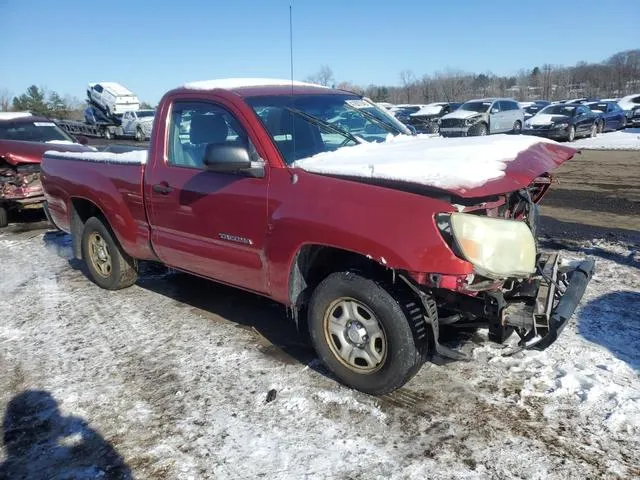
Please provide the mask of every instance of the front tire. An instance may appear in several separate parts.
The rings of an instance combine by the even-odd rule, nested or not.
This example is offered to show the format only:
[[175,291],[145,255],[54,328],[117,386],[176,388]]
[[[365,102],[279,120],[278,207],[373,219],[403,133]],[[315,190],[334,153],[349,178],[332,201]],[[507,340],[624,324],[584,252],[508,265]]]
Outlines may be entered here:
[[423,332],[426,326],[422,315],[410,317],[421,326],[411,323],[403,308],[402,294],[380,283],[352,272],[338,272],[330,275],[317,286],[310,301],[308,323],[311,340],[319,357],[339,381],[350,387],[372,395],[379,395],[391,392],[402,386],[416,374],[428,356],[429,344],[427,336],[418,334],[418,330]]
[[575,140],[576,130],[574,125],[570,125],[568,132],[567,139],[568,142],[572,142]]
[[515,121],[513,126],[512,133],[517,135],[522,133],[522,123],[518,120],[516,121]]
[[85,224],[81,240],[82,254],[87,266],[91,280],[103,289],[116,290],[128,287],[134,284],[137,279],[135,260],[127,255],[116,241],[110,230],[100,218],[90,217]]
[[591,128],[590,132],[590,136],[591,138],[595,138],[600,131],[601,133],[601,131],[597,124],[594,123]]
[[2,206],[0,206],[0,228],[3,228],[8,226],[8,212],[6,208]]
[[475,125],[469,130],[470,136],[484,136],[489,135],[489,130],[487,124],[483,123],[482,123]]
[[110,128],[105,128],[103,132],[105,140],[111,140],[113,139],[113,135],[109,129]]
[[141,142],[145,140],[145,136],[140,127],[138,127],[137,129],[136,127],[135,139],[136,141]]

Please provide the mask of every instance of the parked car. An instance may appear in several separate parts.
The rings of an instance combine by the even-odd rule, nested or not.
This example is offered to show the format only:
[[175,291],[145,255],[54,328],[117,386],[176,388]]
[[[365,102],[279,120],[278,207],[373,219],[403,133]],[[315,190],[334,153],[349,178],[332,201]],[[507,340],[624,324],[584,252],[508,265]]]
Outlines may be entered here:
[[558,140],[562,140],[573,141],[575,138],[587,136],[596,137],[598,130],[599,116],[591,111],[586,105],[576,104],[553,104],[544,108],[537,114],[525,122],[523,133],[531,135],[541,136]]
[[440,102],[426,105],[416,112],[409,115],[408,123],[415,128],[418,133],[438,133],[440,127],[438,121],[441,117],[454,111],[460,107],[461,103]]
[[463,104],[456,110],[449,114],[443,116],[440,120],[440,133],[444,136],[481,136],[491,134],[512,132],[517,133],[521,132],[524,119],[524,113],[515,100],[507,98],[488,98],[484,99],[472,100]]
[[[524,119],[525,121],[533,116],[539,112],[543,108],[552,103],[551,102],[542,100],[537,100],[532,102],[520,102],[520,106],[524,112]],[[527,104],[523,106],[523,103]]]
[[594,113],[599,116],[598,129],[598,133],[617,130],[625,128],[626,124],[626,115],[616,102],[610,101],[600,101],[598,102],[587,103],[586,106]]
[[101,108],[108,115],[121,114],[128,111],[134,111],[140,109],[140,103],[138,97],[132,92],[125,87],[115,82],[102,82],[98,83],[91,83],[88,85],[87,94],[89,100]]
[[633,94],[624,97],[618,101],[618,104],[622,110],[626,113],[626,126],[640,126],[640,94]]
[[63,150],[67,151],[88,150],[47,118],[35,116],[28,113],[0,113],[0,228],[8,226],[8,213],[13,210],[36,209],[42,207],[44,196],[40,179],[40,163],[43,153],[47,150]]
[[[157,128],[152,131],[150,150],[118,154],[48,153],[43,157],[43,179],[50,218],[62,230],[71,234],[74,255],[85,260],[90,278],[101,287],[115,291],[136,283],[138,260],[151,260],[271,298],[286,305],[299,325],[306,324],[319,357],[340,382],[370,394],[383,394],[399,388],[413,376],[434,351],[456,359],[465,355],[439,343],[439,324],[488,325],[493,339],[501,342],[515,328],[522,348],[543,350],[555,341],[576,308],[595,267],[592,260],[560,268],[558,255],[538,252],[534,236],[539,200],[551,185],[549,170],[572,158],[577,150],[524,137],[507,138],[496,155],[494,142],[479,138],[460,143],[400,135],[401,131],[372,121],[364,130],[372,140],[397,135],[397,141],[370,142],[325,121],[345,111],[358,111],[363,98],[355,94],[287,80],[228,80],[191,83],[165,94],[158,108]],[[181,119],[190,115],[189,139],[180,138]],[[482,161],[491,168],[477,169],[477,161]],[[251,366],[239,365],[239,374]]]
[[155,110],[138,110],[136,111],[125,112],[122,116],[121,126],[125,136],[133,136],[138,141],[143,141],[150,138],[153,123],[155,116]]
[[395,106],[390,109],[390,112],[401,122],[405,125],[409,123],[409,116],[413,113],[415,113],[426,105],[420,104],[401,104]]

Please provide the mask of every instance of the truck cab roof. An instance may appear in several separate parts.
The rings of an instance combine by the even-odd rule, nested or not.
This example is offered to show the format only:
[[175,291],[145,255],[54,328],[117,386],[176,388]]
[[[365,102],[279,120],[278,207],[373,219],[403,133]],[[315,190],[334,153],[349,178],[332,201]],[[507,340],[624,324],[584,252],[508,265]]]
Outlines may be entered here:
[[204,91],[223,90],[230,91],[244,97],[270,95],[331,94],[338,94],[353,93],[305,82],[295,81],[284,79],[262,78],[228,78],[224,79],[220,79],[190,82],[183,85],[168,93],[184,93],[196,91]]

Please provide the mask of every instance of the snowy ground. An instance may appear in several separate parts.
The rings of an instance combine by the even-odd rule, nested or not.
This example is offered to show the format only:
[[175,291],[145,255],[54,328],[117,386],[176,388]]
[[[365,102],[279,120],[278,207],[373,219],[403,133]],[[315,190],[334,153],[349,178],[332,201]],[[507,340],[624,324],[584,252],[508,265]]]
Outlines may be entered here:
[[612,132],[602,133],[593,138],[585,138],[577,140],[570,145],[577,148],[586,149],[613,150],[640,150],[640,128],[628,128],[624,130]]
[[[393,394],[378,399],[341,387],[325,374],[308,348],[300,345],[281,308],[268,301],[184,275],[150,270],[135,287],[119,292],[103,291],[88,281],[71,258],[69,238],[59,233],[0,233],[0,313],[0,399],[5,441],[0,478],[37,478],[127,478],[132,473],[137,479],[256,478],[396,478],[469,479],[492,478],[565,479],[640,478],[640,254],[636,247],[604,242],[584,244],[565,254],[576,259],[587,254],[597,257],[597,272],[577,315],[551,349],[502,358],[500,346],[483,342],[484,331],[471,337],[463,348],[472,354],[474,362],[437,362],[426,365],[413,381]],[[278,392],[273,402],[264,401],[272,388]]]

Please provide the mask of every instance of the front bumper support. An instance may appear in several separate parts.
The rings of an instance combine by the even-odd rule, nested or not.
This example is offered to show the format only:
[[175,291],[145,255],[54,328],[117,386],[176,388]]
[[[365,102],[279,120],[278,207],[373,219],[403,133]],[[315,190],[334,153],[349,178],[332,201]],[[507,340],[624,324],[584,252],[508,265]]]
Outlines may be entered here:
[[526,349],[544,350],[555,342],[573,314],[583,296],[587,286],[595,270],[595,263],[593,259],[587,259],[570,268],[560,266],[558,254],[544,256],[539,263],[538,268],[540,275],[539,286],[533,307],[533,312],[523,313],[512,315],[509,308],[505,309],[503,323],[528,332],[521,336],[520,347]]

